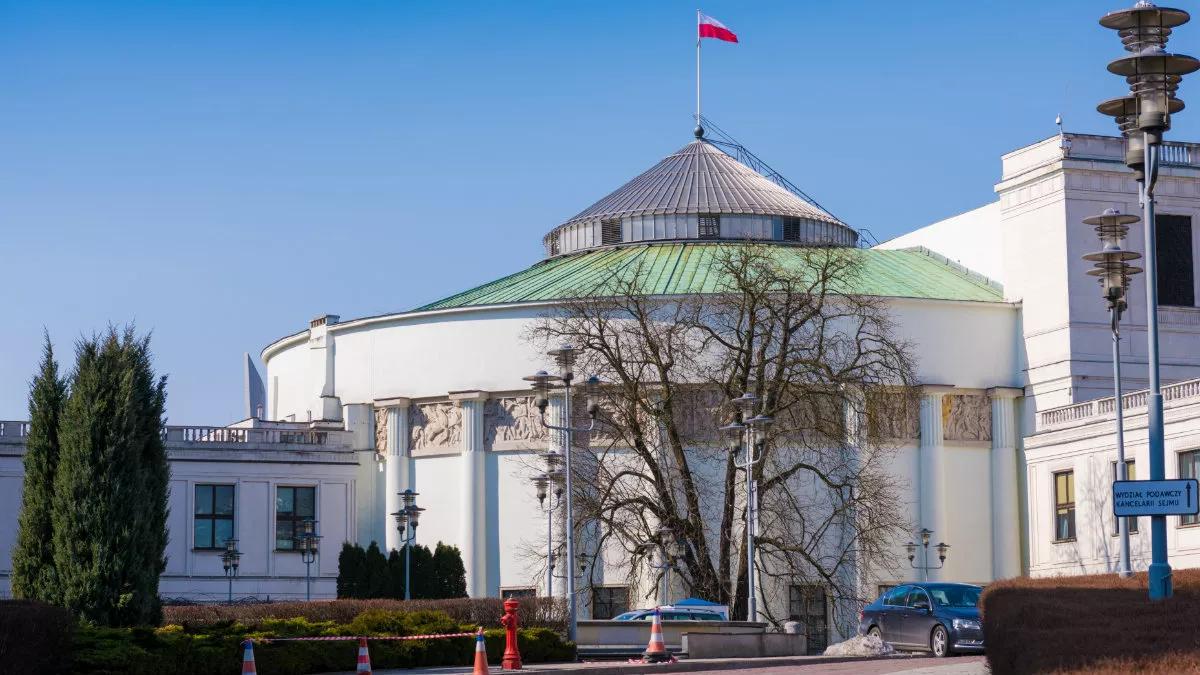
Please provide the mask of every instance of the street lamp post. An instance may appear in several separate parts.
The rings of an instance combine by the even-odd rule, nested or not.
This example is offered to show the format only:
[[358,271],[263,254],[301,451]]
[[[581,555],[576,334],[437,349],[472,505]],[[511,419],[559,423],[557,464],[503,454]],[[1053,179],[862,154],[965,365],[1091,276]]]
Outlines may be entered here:
[[228,586],[228,591],[227,604],[232,605],[232,581],[237,576],[240,563],[241,552],[237,548],[238,541],[235,539],[227,539],[225,542],[225,548],[221,555],[224,572],[227,578]]
[[[1103,246],[1100,252],[1085,255],[1084,260],[1096,263],[1093,269],[1088,271],[1089,275],[1098,277],[1109,310],[1112,341],[1115,401],[1117,459],[1116,468],[1116,480],[1127,480],[1127,472],[1124,443],[1123,400],[1121,374],[1119,322],[1122,314],[1127,307],[1126,296],[1130,278],[1142,271],[1128,262],[1141,258],[1140,254],[1122,249],[1129,224],[1137,222],[1139,218],[1132,215],[1123,215],[1116,209],[1108,208],[1100,215],[1086,218],[1081,222],[1095,227]],[[1128,518],[1118,516],[1118,530],[1120,547],[1118,573],[1122,577],[1131,577]]]
[[[579,350],[568,344],[547,353],[555,361],[559,371],[555,376],[543,370],[523,379],[532,383],[536,396],[536,404],[540,412],[541,422],[546,429],[564,434],[565,514],[566,526],[565,531],[567,561],[576,561],[574,545],[573,484],[572,462],[574,433],[588,433],[594,429],[598,406],[595,395],[600,380],[593,376],[586,381],[584,389],[588,397],[589,426],[576,428],[572,424],[572,383],[574,379],[573,367],[579,355]],[[577,608],[574,571],[566,575],[568,610],[568,639],[575,642],[577,630]],[[549,392],[560,383],[563,391],[563,424],[554,425],[547,422],[545,415],[549,402]]]
[[306,570],[306,600],[311,600],[311,564],[316,560],[319,553],[319,542],[321,538],[316,532],[316,520],[308,519],[301,522],[301,533],[295,538],[296,546],[301,553]]
[[917,565],[914,560],[918,545],[910,540],[905,546],[910,564],[915,569],[923,570],[923,580],[928,582],[928,570],[941,569],[947,556],[950,545],[940,542],[934,546],[940,560],[937,566],[929,565],[929,544],[933,531],[923,527],[918,533],[923,551],[923,561],[921,565]]
[[[1130,97],[1102,103],[1098,108],[1101,113],[1115,116],[1128,141],[1126,162],[1134,171],[1140,184],[1145,238],[1146,296],[1149,385],[1147,414],[1150,480],[1165,479],[1165,450],[1159,356],[1156,232],[1154,193],[1163,134],[1170,128],[1170,114],[1183,107],[1175,94],[1183,76],[1200,69],[1200,62],[1193,57],[1168,53],[1164,48],[1173,29],[1187,22],[1191,17],[1183,10],[1157,7],[1147,0],[1140,0],[1134,7],[1108,13],[1099,20],[1102,26],[1116,30],[1130,56],[1116,59],[1107,66],[1110,73],[1125,77],[1130,86]],[[1163,599],[1172,596],[1171,570],[1167,559],[1166,516],[1151,516],[1151,545],[1152,561],[1149,567],[1149,594],[1151,599]],[[1133,140],[1134,132],[1140,132],[1141,158]]]
[[547,521],[547,572],[546,591],[547,597],[553,597],[553,583],[555,563],[555,557],[553,541],[553,513],[563,504],[563,472],[559,467],[562,461],[562,455],[554,450],[541,454],[547,466],[547,471],[536,476],[531,479],[535,486],[540,508],[546,513]]
[[763,458],[756,450],[774,420],[770,417],[764,415],[752,416],[760,400],[753,393],[747,392],[731,401],[740,411],[741,422],[735,421],[721,428],[729,435],[731,442],[729,452],[735,452],[741,447],[744,451],[744,461],[740,463],[734,458],[734,465],[746,472],[746,549],[747,571],[747,621],[756,621],[758,616],[755,559],[755,530],[757,526],[757,489],[752,468]]
[[426,509],[416,506],[415,499],[420,495],[409,488],[399,494],[402,500],[401,509],[391,514],[394,518],[400,534],[401,543],[405,551],[405,600],[411,600],[410,570],[411,566],[411,549],[416,535],[420,514]]
[[663,571],[663,583],[664,591],[662,595],[668,602],[671,591],[671,574],[677,562],[679,555],[678,543],[672,529],[666,526],[660,526],[657,530],[653,547],[657,550],[660,562],[656,563],[649,563],[650,568]]

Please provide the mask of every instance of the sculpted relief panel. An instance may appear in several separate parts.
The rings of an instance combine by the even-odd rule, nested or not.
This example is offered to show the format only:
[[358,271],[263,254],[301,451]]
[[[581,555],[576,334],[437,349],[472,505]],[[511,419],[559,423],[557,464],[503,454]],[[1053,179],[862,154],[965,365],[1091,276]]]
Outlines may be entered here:
[[388,417],[386,408],[378,408],[374,410],[375,416],[375,449],[377,453],[387,455],[387,427]]
[[991,441],[991,404],[987,395],[946,395],[943,399],[943,417],[944,439],[948,441]]
[[459,448],[461,444],[461,409],[449,402],[412,405],[409,410],[410,420],[410,448],[417,451],[444,448]]
[[545,447],[548,442],[548,430],[542,425],[540,412],[534,404],[534,396],[522,396],[490,399],[484,405],[485,449],[528,449]]

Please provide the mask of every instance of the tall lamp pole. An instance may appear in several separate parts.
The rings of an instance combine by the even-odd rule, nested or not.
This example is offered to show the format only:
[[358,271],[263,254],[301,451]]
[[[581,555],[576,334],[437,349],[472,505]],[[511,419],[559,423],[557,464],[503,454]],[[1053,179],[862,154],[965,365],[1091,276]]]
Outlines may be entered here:
[[758,616],[755,559],[755,538],[758,521],[757,512],[757,489],[754,477],[753,467],[763,459],[757,452],[758,446],[765,436],[766,429],[774,422],[773,418],[764,415],[752,416],[759,400],[753,393],[747,392],[731,401],[740,412],[741,422],[735,421],[721,428],[730,436],[731,443],[728,449],[735,453],[739,448],[744,449],[744,461],[740,463],[733,459],[735,466],[744,470],[746,474],[746,524],[747,596],[747,621],[756,621]]
[[547,521],[547,570],[546,593],[547,597],[553,597],[553,583],[555,564],[555,557],[553,541],[553,514],[563,503],[563,472],[559,467],[562,461],[562,455],[554,450],[541,454],[547,466],[547,471],[532,478],[541,510],[546,513]]
[[425,509],[418,507],[415,502],[416,497],[420,495],[409,488],[400,493],[402,504],[400,510],[391,514],[394,518],[400,534],[401,543],[405,551],[405,600],[411,600],[411,587],[410,578],[412,545],[415,540],[420,515]]
[[922,570],[924,581],[928,582],[928,572],[932,570],[941,569],[947,556],[950,545],[940,542],[934,546],[940,562],[935,566],[929,564],[929,544],[933,531],[923,527],[917,534],[921,540],[921,545],[923,553],[921,566],[915,563],[916,551],[919,545],[911,541],[904,544],[911,567]]
[[[566,544],[566,556],[568,561],[576,561],[574,545],[573,483],[572,461],[574,432],[588,433],[594,429],[598,406],[595,396],[599,381],[594,375],[585,382],[584,389],[588,397],[589,426],[576,428],[572,424],[572,384],[574,377],[573,368],[580,351],[568,344],[547,353],[558,365],[559,373],[554,375],[541,371],[523,379],[530,382],[536,394],[536,403],[541,415],[541,423],[549,430],[564,433],[564,449]],[[566,576],[568,607],[568,639],[575,642],[577,630],[577,609],[575,576],[572,569]],[[545,415],[551,389],[561,384],[563,392],[563,424],[554,425],[547,422]]]
[[228,586],[228,591],[227,604],[232,605],[232,581],[237,576],[242,554],[237,548],[238,541],[235,539],[227,539],[225,542],[225,548],[221,555],[224,572],[227,578]]
[[[1125,458],[1119,322],[1122,314],[1127,307],[1126,297],[1130,278],[1143,270],[1130,265],[1129,261],[1141,258],[1140,254],[1122,249],[1129,225],[1140,220],[1137,216],[1121,214],[1117,209],[1109,208],[1099,215],[1086,218],[1081,222],[1094,226],[1103,246],[1101,251],[1083,256],[1085,261],[1095,262],[1094,269],[1088,271],[1089,275],[1098,277],[1110,315],[1114,379],[1117,458],[1116,467],[1116,479],[1124,481],[1128,478]],[[1122,578],[1131,576],[1128,517],[1118,517],[1118,531],[1120,543],[1118,573]]]
[[301,522],[301,532],[296,538],[296,545],[301,554],[306,570],[306,600],[311,600],[311,564],[316,560],[319,553],[319,542],[321,538],[316,532],[316,520],[308,519]]
[[[1157,178],[1163,134],[1170,128],[1170,114],[1183,106],[1174,96],[1183,76],[1200,69],[1200,62],[1193,57],[1167,53],[1164,48],[1173,29],[1187,22],[1191,17],[1183,10],[1157,7],[1147,0],[1140,0],[1134,7],[1108,13],[1100,19],[1101,26],[1116,30],[1130,56],[1116,59],[1107,66],[1110,73],[1125,77],[1130,86],[1130,96],[1102,103],[1098,108],[1101,113],[1113,115],[1127,138],[1126,162],[1135,172],[1142,198],[1146,257],[1146,296],[1149,385],[1147,412],[1150,480],[1165,479],[1165,448],[1159,358],[1156,228],[1154,205],[1154,189]],[[1151,599],[1165,599],[1173,594],[1170,566],[1168,562],[1165,515],[1151,516],[1151,543],[1152,561],[1149,567],[1149,594]]]
[[669,605],[670,600],[672,572],[677,563],[679,556],[679,547],[673,530],[666,526],[661,526],[656,530],[654,546],[659,555],[660,563],[650,563],[649,568],[663,571],[663,596]]

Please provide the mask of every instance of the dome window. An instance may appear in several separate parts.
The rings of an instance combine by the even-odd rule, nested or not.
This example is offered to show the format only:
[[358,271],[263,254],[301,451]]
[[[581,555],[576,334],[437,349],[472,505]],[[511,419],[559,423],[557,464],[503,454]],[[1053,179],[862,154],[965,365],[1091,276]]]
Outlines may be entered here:
[[699,214],[699,224],[698,237],[701,239],[717,239],[721,237],[720,222],[720,214]]
[[559,255],[560,251],[559,232],[556,230],[548,235],[545,240],[547,255],[552,256]]
[[622,224],[621,220],[617,219],[601,220],[601,245],[611,245],[623,242]]
[[783,241],[801,241],[801,220],[797,218],[783,218]]

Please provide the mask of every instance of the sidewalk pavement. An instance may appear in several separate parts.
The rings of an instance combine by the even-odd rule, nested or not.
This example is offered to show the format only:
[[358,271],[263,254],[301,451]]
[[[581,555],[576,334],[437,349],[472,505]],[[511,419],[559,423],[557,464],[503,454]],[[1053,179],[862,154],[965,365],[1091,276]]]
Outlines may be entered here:
[[[521,671],[543,675],[640,675],[644,673],[707,673],[729,671],[768,671],[773,673],[786,672],[795,669],[799,673],[816,673],[824,670],[818,666],[826,665],[838,672],[853,672],[858,669],[851,664],[871,662],[873,672],[902,673],[906,675],[986,675],[988,671],[982,659],[929,666],[930,659],[906,655],[895,655],[887,657],[842,657],[808,656],[749,659],[685,659],[672,664],[643,664],[613,661],[545,664],[527,664]],[[378,675],[461,675],[473,672],[470,666],[407,669],[379,669],[372,671]],[[494,674],[507,673],[494,664],[489,671]],[[917,660],[913,668],[905,668],[907,660]],[[344,675],[352,675],[352,671],[344,671]]]

